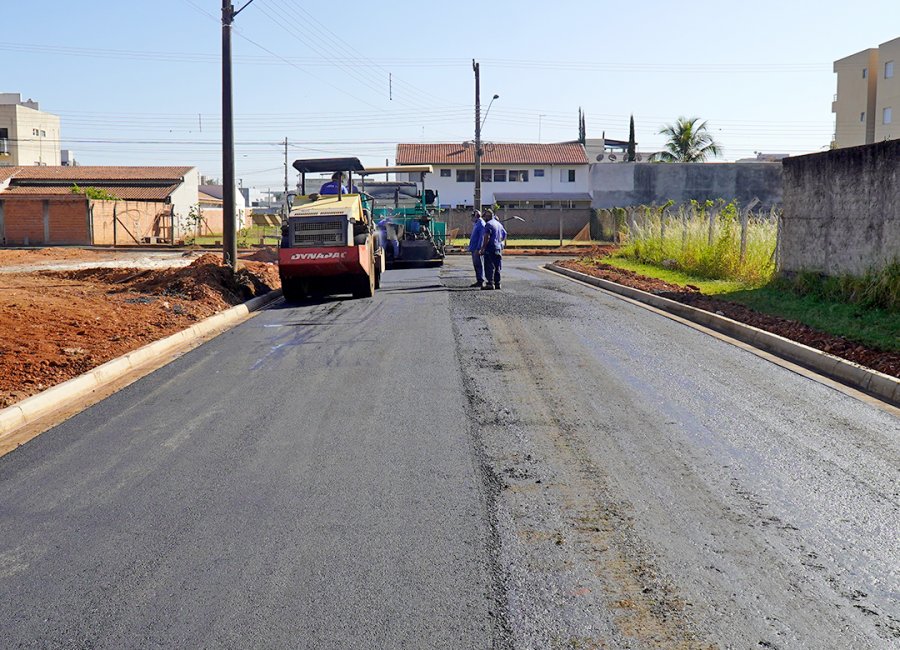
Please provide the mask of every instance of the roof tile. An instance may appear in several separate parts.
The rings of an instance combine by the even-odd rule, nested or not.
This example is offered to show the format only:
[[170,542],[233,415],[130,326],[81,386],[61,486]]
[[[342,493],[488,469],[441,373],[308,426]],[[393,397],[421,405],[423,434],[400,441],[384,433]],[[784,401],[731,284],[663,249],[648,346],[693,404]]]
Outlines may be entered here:
[[[495,143],[485,143],[482,158],[482,164],[589,164],[583,146],[579,143],[529,144]],[[402,143],[397,146],[396,165],[419,164],[474,164],[474,146],[459,144],[406,144]]]

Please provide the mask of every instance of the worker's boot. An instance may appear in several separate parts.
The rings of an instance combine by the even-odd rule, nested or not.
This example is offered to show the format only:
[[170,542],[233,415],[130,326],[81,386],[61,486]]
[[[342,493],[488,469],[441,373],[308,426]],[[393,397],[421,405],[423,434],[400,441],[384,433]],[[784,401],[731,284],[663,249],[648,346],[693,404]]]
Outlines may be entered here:
[[479,287],[480,289],[483,285],[483,281],[479,280],[477,280],[469,286],[472,288]]
[[485,283],[482,287],[481,285],[481,290],[493,290],[494,288],[493,284],[489,283]]

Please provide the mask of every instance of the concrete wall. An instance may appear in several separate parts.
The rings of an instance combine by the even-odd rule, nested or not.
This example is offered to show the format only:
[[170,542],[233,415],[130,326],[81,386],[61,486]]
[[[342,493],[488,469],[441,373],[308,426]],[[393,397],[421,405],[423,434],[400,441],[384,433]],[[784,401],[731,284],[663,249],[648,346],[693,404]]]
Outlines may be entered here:
[[784,214],[779,234],[779,271],[788,273],[806,270],[833,275],[850,274],[859,275],[900,257],[900,140],[885,142],[786,159],[784,163]]
[[[559,237],[560,221],[563,228],[563,238],[572,239],[589,225],[591,217],[591,209],[583,209],[501,209],[496,213],[502,221],[513,215],[521,216],[526,221],[506,220],[504,224],[510,237],[526,237],[555,238]],[[457,237],[467,237],[471,231],[471,210],[454,210],[442,213],[441,217],[447,224],[448,234],[457,229]]]
[[782,204],[782,167],[780,163],[621,163],[617,164],[596,164],[591,166],[591,192],[593,197],[592,208],[626,207],[639,205],[662,204],[670,200],[681,203],[697,200],[736,199],[744,205],[754,198],[760,198],[760,210]]
[[37,197],[13,197],[0,199],[0,241],[4,245],[85,245],[90,243],[87,201],[83,196],[45,198]]

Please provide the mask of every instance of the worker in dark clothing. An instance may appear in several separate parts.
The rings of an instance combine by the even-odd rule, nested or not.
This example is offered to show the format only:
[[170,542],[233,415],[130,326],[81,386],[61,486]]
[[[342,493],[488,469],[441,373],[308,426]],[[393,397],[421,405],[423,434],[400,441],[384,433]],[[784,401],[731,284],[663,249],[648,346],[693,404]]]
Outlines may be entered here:
[[502,258],[502,253],[507,237],[507,233],[501,222],[494,218],[493,211],[489,209],[484,211],[485,230],[482,242],[481,251],[484,257],[485,284],[481,288],[485,290],[500,289]]
[[481,250],[483,242],[485,224],[480,211],[474,210],[472,214],[472,228],[468,250],[471,254],[476,277],[476,280],[470,287],[482,287],[484,282],[484,264]]

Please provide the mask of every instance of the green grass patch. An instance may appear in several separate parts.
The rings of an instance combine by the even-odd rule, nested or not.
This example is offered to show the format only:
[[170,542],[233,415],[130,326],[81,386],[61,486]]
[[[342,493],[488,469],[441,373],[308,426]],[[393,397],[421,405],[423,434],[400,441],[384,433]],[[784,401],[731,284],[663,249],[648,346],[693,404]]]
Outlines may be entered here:
[[[824,333],[840,336],[866,346],[900,353],[900,309],[882,307],[873,296],[894,295],[890,288],[897,286],[898,264],[862,278],[822,278],[818,276],[799,276],[792,281],[774,280],[763,285],[731,280],[711,280],[676,270],[619,257],[605,257],[601,261],[617,267],[676,284],[697,286],[703,294],[742,304],[761,313],[797,321]],[[852,287],[857,297],[869,296],[869,302],[851,302],[839,287]],[[871,287],[882,288],[881,292]]]
[[900,352],[900,311],[893,311],[825,298],[815,294],[799,295],[788,288],[781,282],[776,281],[762,287],[721,294],[717,297],[743,304],[759,312],[798,321],[822,332],[840,336],[867,346],[894,352]]
[[675,284],[684,286],[689,284],[698,287],[703,294],[712,295],[743,290],[752,287],[749,283],[737,280],[712,280],[696,276],[677,269],[670,269],[622,257],[614,256],[601,259],[603,262],[622,269],[632,271],[639,274],[660,279]]
[[[248,247],[252,245],[258,245],[261,239],[265,238],[265,243],[271,245],[277,245],[281,240],[280,228],[271,226],[266,227],[262,226],[252,226],[252,227],[240,230],[237,234],[237,243],[239,247]],[[200,245],[215,245],[218,241],[220,245],[223,240],[223,234],[214,234],[188,238],[193,244]]]

